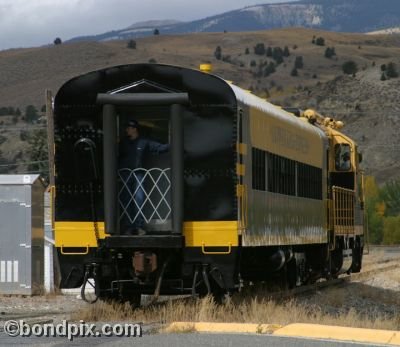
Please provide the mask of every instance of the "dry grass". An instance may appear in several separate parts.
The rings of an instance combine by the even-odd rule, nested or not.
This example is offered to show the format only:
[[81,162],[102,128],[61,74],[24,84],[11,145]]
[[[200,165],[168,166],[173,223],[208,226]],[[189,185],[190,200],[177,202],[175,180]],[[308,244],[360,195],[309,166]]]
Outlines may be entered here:
[[316,323],[321,324],[365,328],[396,330],[400,329],[400,319],[378,314],[374,316],[365,316],[358,314],[353,308],[339,315],[326,313],[318,306],[302,305],[294,300],[290,300],[278,303],[271,300],[258,298],[237,300],[234,298],[222,305],[216,304],[211,297],[194,300],[171,300],[161,305],[149,306],[134,311],[127,304],[123,305],[113,303],[99,302],[94,305],[86,307],[75,314],[72,318],[77,320],[82,319],[86,321],[98,321],[129,320],[139,322],[160,322],[169,323],[175,321],[181,321],[196,322],[200,321],[217,322],[229,322],[265,324],[279,324],[284,325],[292,323]]

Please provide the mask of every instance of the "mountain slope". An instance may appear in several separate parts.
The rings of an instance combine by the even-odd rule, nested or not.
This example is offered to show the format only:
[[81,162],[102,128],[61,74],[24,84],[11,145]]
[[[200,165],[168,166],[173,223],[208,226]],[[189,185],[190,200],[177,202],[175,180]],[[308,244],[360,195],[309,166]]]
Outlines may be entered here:
[[128,39],[152,35],[155,28],[158,28],[161,34],[176,34],[206,32],[221,32],[225,31],[236,32],[291,27],[302,27],[333,31],[364,33],[400,26],[400,1],[396,0],[302,0],[302,1],[251,6],[202,19],[189,22],[179,23],[170,20],[165,22],[159,21],[140,23],[135,24],[127,28],[92,36],[73,37],[72,42],[86,40],[100,41],[116,39]]
[[[356,139],[364,153],[364,167],[381,182],[398,176],[400,165],[400,138],[397,134],[400,124],[398,101],[400,97],[400,78],[381,81],[381,65],[393,62],[400,66],[400,45],[398,36],[374,36],[359,34],[346,34],[295,28],[241,33],[204,33],[185,35],[159,35],[138,39],[136,49],[128,49],[126,41],[84,42],[37,48],[0,51],[0,70],[2,74],[2,91],[0,95],[0,106],[14,106],[24,110],[30,103],[40,109],[44,102],[44,90],[49,87],[55,93],[64,82],[80,74],[109,66],[154,61],[197,69],[200,63],[207,61],[212,63],[214,73],[279,105],[315,109],[323,114],[345,121],[344,132]],[[275,72],[265,75],[265,68],[273,59],[264,55],[254,54],[254,46],[262,42],[267,47],[288,47],[290,54],[281,64],[275,66]],[[355,61],[360,69],[354,77],[343,75],[342,64],[349,60]],[[3,143],[2,148],[4,157],[11,161],[16,151]],[[297,57],[302,57],[304,65],[294,77],[291,72]],[[326,46],[318,46],[311,43],[313,36],[324,37]],[[327,47],[335,47],[336,55],[329,59],[323,55]],[[217,46],[221,47],[223,59],[217,60],[214,55]]]

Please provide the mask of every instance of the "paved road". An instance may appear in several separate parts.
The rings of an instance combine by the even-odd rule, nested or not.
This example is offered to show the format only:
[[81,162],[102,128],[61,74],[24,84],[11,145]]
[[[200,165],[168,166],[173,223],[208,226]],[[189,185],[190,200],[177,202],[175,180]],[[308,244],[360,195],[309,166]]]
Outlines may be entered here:
[[76,338],[71,342],[65,338],[25,337],[8,337],[1,333],[0,338],[0,346],[47,346],[45,347],[55,346],[59,347],[66,346],[110,346],[114,347],[125,346],[144,346],[167,347],[174,346],[178,347],[223,346],[253,347],[258,346],[285,347],[289,346],[294,347],[316,347],[320,346],[329,347],[356,347],[371,346],[370,344],[358,344],[330,341],[301,339],[282,337],[264,335],[230,334],[205,334],[193,333],[171,334],[163,334],[145,335],[142,337],[120,338],[97,338],[93,337],[89,338]]

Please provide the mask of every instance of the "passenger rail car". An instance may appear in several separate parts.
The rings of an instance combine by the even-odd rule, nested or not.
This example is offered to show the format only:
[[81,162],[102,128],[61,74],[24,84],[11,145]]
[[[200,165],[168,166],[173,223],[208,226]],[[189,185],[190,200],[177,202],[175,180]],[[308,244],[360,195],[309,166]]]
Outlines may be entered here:
[[[55,154],[54,230],[61,271],[61,288],[84,287],[90,277],[94,280],[97,297],[130,299],[137,303],[141,294],[213,293],[217,295],[239,289],[246,283],[279,279],[291,287],[323,277],[329,278],[343,272],[360,271],[363,248],[363,204],[359,156],[355,142],[338,131],[342,124],[313,112],[279,108],[210,73],[180,67],[154,64],[134,64],[108,68],[79,76],[65,83],[58,92],[54,100]],[[140,123],[140,136],[169,145],[169,152],[156,155],[147,153],[143,168],[123,168],[120,163],[119,143],[123,141],[125,125],[133,118]],[[134,224],[139,217],[144,219],[145,235],[127,234],[123,221]],[[138,190],[142,190],[144,199],[138,203]]]

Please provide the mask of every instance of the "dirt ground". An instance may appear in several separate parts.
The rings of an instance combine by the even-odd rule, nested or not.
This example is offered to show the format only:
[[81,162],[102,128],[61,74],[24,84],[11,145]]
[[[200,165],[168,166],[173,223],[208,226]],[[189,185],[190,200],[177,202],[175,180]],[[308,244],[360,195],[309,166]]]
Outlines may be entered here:
[[[347,324],[346,321],[359,320],[362,316],[372,322],[367,326],[376,326],[381,328],[400,329],[400,267],[388,271],[376,272],[370,276],[361,277],[343,285],[336,286],[294,299],[288,303],[273,303],[274,309],[282,304],[282,311],[287,311],[289,305],[299,313],[298,319],[303,321],[328,317],[335,319],[343,317],[343,324]],[[79,290],[73,293],[65,294],[51,294],[29,297],[4,295],[0,296],[0,327],[7,319],[37,319],[58,322],[64,319],[83,319],[87,321],[98,306],[88,304],[80,299]],[[160,308],[160,313],[152,308],[146,312],[146,307],[131,315],[134,320],[165,321],[186,318],[185,310],[190,311],[193,307],[193,311],[205,309],[201,316],[205,319],[218,320],[223,319],[223,314],[218,318],[208,302],[205,308],[204,303],[178,303],[179,309],[174,308],[174,304],[167,304]],[[400,262],[400,248],[392,248],[376,247],[370,249],[369,254],[365,255],[363,268],[365,272],[390,265],[394,265]],[[277,316],[280,321],[275,323],[284,324],[297,318],[293,317]],[[244,300],[234,309],[248,310],[255,305],[255,301],[250,303],[248,308],[244,308]],[[258,311],[255,320],[268,319],[268,316],[264,316]],[[261,300],[258,305],[272,305],[269,302]],[[176,310],[176,314],[166,313],[169,309]],[[127,318],[126,308],[122,308],[124,315],[123,319]],[[97,318],[101,320],[98,313],[103,311],[96,309]],[[235,319],[235,315],[231,315],[229,320]],[[246,319],[253,320],[250,314]],[[229,311],[235,311],[230,306]],[[199,317],[193,316],[194,321]],[[207,315],[209,309],[211,316]]]

